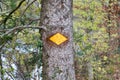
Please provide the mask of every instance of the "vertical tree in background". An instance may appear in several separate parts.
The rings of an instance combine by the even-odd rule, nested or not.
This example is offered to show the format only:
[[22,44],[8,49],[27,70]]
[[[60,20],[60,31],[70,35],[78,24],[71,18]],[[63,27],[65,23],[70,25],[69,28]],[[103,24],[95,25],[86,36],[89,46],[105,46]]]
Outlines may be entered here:
[[108,24],[105,26],[107,26],[107,30],[109,35],[109,40],[110,40],[109,44],[110,48],[110,53],[116,53],[115,50],[119,50],[116,52],[119,53],[120,44],[119,46],[120,40],[119,41],[120,28],[119,30],[120,22],[119,24],[120,18],[119,20],[120,16],[119,18],[120,14],[119,16],[120,10],[119,2],[120,2],[119,0],[109,0],[108,8],[107,6],[106,9],[105,9],[108,14],[108,18],[107,21],[108,19]]
[[118,4],[117,15],[118,17],[116,18],[118,18],[117,22],[118,26],[117,24],[118,28],[118,51],[120,54],[120,0],[118,0]]
[[[41,16],[41,20],[40,25],[46,28],[46,29],[41,32],[43,43],[43,80],[75,80],[74,64],[73,45],[73,41],[72,22],[72,0],[42,0],[41,5],[42,3]],[[50,41],[48,38],[56,33],[58,32],[66,36],[68,39],[67,41],[59,45],[57,45]]]

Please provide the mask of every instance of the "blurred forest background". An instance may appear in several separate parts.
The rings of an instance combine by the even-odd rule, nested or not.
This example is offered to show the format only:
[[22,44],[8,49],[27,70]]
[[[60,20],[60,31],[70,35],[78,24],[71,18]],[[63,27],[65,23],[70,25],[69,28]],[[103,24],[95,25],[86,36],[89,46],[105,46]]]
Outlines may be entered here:
[[[76,80],[120,80],[120,1],[118,0],[73,0],[73,18],[74,26],[73,24],[74,32],[74,44],[75,58],[75,62]],[[41,0],[0,0],[0,80],[42,80],[41,76],[42,74],[41,70],[42,66],[42,62],[41,58],[42,54],[42,44],[41,37],[39,29],[39,25],[41,6]]]

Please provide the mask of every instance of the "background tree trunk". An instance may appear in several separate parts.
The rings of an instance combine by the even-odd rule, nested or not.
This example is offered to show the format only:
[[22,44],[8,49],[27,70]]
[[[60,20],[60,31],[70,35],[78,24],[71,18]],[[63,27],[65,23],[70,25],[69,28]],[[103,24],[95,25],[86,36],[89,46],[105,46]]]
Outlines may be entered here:
[[120,53],[120,0],[118,0],[118,12],[117,10],[118,14],[117,12],[118,21],[117,19],[118,31],[118,53]]
[[3,69],[2,58],[2,54],[0,52],[0,80],[4,80],[4,76]]
[[[72,0],[42,0],[41,18],[41,22],[40,25],[46,27],[46,30],[41,32],[42,36],[43,44],[43,76],[43,80],[75,80],[74,62],[73,45],[73,39],[72,24],[73,26],[72,19]],[[48,38],[58,32],[64,35],[68,38],[68,40],[60,45],[57,45],[52,42],[48,40]]]

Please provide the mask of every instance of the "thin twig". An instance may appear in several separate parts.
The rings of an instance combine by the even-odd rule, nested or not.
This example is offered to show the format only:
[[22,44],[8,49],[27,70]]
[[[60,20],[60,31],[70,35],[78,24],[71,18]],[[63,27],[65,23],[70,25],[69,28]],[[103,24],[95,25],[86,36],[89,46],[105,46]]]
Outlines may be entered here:
[[18,9],[19,9],[19,8],[25,0],[22,0],[19,4],[14,10],[10,12],[8,16],[7,15],[3,22],[4,24],[5,25],[10,16]]
[[23,16],[26,11],[30,6],[31,5],[37,0],[33,0],[30,4],[28,4],[26,8],[22,14],[21,16]]

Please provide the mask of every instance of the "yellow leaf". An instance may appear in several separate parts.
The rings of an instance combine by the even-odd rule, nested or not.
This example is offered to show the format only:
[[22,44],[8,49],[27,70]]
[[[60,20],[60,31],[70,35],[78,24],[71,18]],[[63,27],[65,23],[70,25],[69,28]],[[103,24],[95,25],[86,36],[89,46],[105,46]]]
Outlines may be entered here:
[[103,60],[107,60],[107,58],[109,57],[105,56],[104,55]]
[[98,67],[98,71],[101,71],[102,70],[101,67]]
[[1,22],[2,18],[0,15],[0,20]]

